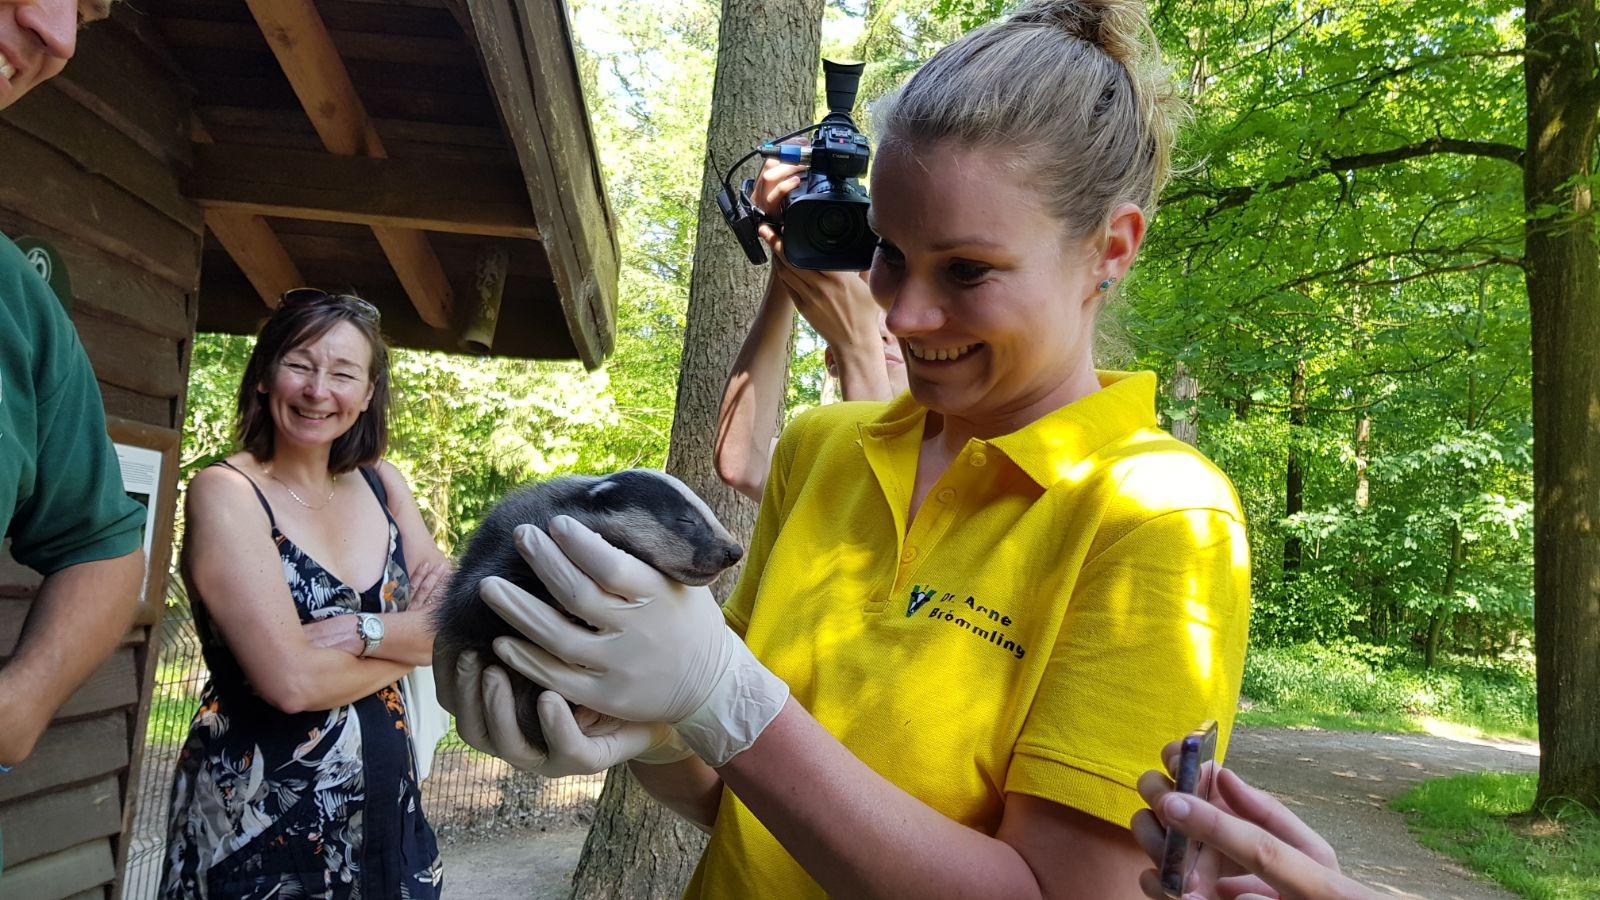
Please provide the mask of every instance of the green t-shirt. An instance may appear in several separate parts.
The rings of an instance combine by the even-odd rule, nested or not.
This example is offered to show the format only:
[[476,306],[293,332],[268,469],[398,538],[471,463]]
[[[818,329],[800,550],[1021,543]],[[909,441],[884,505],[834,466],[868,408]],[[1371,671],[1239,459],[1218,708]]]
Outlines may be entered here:
[[107,436],[102,400],[89,360],[68,317],[50,289],[11,241],[0,235],[0,518],[14,558],[46,575],[75,564],[121,556],[141,546],[144,509],[124,492],[118,460]]
[[67,315],[51,290],[12,242],[0,234],[0,520],[14,559],[47,575],[76,564],[121,556],[141,547],[144,509],[123,491],[119,462],[107,434],[102,400],[89,360]]

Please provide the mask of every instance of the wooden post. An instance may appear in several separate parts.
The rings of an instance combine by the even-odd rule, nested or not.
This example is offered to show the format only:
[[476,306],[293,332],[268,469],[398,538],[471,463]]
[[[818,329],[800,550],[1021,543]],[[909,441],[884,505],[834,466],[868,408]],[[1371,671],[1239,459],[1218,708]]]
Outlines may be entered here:
[[486,245],[478,256],[474,284],[473,306],[466,326],[457,344],[463,351],[484,355],[491,351],[503,296],[510,257],[502,245]]

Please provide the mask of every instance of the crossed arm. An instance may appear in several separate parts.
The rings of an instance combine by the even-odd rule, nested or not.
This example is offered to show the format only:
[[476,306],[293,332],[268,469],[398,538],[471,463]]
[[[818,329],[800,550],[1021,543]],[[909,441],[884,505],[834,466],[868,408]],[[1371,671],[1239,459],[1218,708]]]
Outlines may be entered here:
[[[319,629],[343,632],[354,641],[355,627],[346,615],[303,628],[283,576],[282,562],[271,539],[269,523],[244,476],[217,467],[200,472],[190,484],[187,503],[184,560],[185,571],[255,690],[269,703],[287,713],[336,707],[358,700],[399,679],[418,663],[405,659],[359,658],[336,641],[318,645]],[[402,632],[394,648],[386,637],[382,648],[390,655],[428,657],[414,652],[415,635],[408,637]],[[425,616],[419,609],[406,621],[405,630],[426,628]]]

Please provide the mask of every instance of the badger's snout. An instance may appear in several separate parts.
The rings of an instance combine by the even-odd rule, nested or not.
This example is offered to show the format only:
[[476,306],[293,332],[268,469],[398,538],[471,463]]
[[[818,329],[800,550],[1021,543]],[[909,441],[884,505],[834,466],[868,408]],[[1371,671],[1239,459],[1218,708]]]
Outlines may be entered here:
[[702,586],[714,582],[724,571],[738,562],[743,557],[743,548],[733,541],[718,541],[696,551],[688,566],[656,565],[661,571],[683,584],[694,586]]

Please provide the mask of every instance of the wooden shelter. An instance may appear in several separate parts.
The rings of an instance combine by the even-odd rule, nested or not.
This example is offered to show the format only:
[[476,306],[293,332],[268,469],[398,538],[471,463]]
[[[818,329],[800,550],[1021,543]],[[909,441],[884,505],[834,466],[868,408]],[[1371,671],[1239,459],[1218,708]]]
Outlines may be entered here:
[[[148,714],[176,492],[176,455],[195,331],[251,333],[287,288],[306,285],[358,292],[380,308],[385,332],[397,346],[536,358],[574,358],[596,368],[613,347],[618,253],[562,0],[144,0],[117,5],[110,21],[85,28],[67,71],[0,114],[0,232],[47,241],[70,272],[69,310],[94,365],[116,440],[160,454],[164,462],[153,498],[152,574],[138,621],[116,653],[60,713],[31,758],[0,779],[5,897],[117,896]],[[40,578],[0,552],[0,659],[14,646]]]

